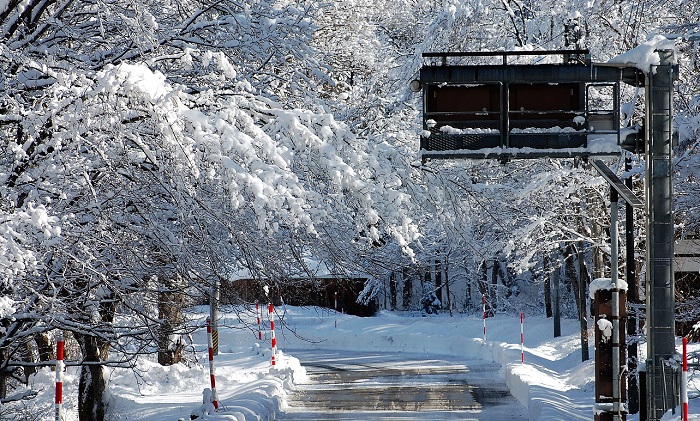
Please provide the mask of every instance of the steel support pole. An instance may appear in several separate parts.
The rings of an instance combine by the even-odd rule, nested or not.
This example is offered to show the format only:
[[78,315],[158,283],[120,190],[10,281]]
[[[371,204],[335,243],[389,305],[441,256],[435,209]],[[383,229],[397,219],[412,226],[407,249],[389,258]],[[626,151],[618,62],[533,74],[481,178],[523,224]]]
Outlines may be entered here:
[[672,171],[672,104],[671,95],[677,67],[673,62],[674,51],[670,50],[657,51],[660,57],[660,65],[650,67],[646,92],[646,115],[649,143],[647,148],[646,165],[647,245],[647,276],[646,280],[647,316],[646,320],[647,336],[647,416],[649,421],[659,421],[666,411],[672,407],[674,399],[673,374],[670,367],[664,367],[664,363],[675,355],[675,305],[674,298],[675,290],[672,260],[674,253],[674,230],[671,175]]
[[561,335],[560,296],[560,275],[559,271],[560,269],[558,266],[553,269],[551,276],[552,276],[552,293],[553,309],[554,337],[560,337]]
[[619,255],[618,248],[618,192],[611,186],[610,191],[610,250],[611,272],[612,296],[612,369],[613,413],[613,421],[619,421],[622,419],[620,415],[622,411],[621,404],[620,381],[620,369],[621,365],[620,356],[620,299],[618,281]]
[[[634,224],[634,208],[630,203],[626,203],[625,210],[626,264],[626,271],[625,278],[628,284],[627,297],[628,306],[627,307],[627,335],[631,337],[637,335],[637,330],[636,326],[637,320],[636,305],[639,301],[638,289],[636,275]],[[628,381],[627,385],[628,399],[628,414],[635,414],[639,412],[639,390],[636,373],[637,369],[637,343],[636,338],[627,342],[627,347]],[[632,168],[630,155],[625,158],[625,170],[629,172]],[[630,174],[625,181],[625,185],[631,190],[633,187],[633,180]]]

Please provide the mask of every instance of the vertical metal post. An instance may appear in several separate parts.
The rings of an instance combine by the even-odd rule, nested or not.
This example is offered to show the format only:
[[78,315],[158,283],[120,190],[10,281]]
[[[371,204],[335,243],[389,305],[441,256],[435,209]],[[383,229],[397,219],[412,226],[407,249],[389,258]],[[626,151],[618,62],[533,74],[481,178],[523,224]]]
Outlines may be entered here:
[[215,409],[218,410],[218,396],[216,388],[215,373],[214,360],[214,356],[212,338],[212,326],[211,319],[207,317],[206,324],[207,328],[208,346],[208,350],[209,370],[210,374],[211,396],[211,401]]
[[55,421],[62,421],[63,419],[62,409],[63,401],[63,371],[65,366],[64,363],[64,345],[65,341],[62,332],[57,336],[56,343],[56,358],[55,373],[56,377],[55,384]]
[[620,304],[618,280],[619,257],[618,248],[618,192],[611,187],[610,192],[610,249],[611,271],[612,297],[612,365],[613,417],[613,421],[619,421],[621,418],[620,367],[621,369],[620,352]]
[[219,346],[218,323],[219,313],[218,311],[220,299],[220,292],[219,281],[220,280],[216,279],[211,287],[210,312],[211,328],[212,332],[213,350],[214,355],[218,355],[219,351]]
[[521,353],[521,363],[524,363],[524,314],[521,310],[520,315],[520,333]]
[[672,370],[664,369],[663,364],[675,355],[675,290],[672,260],[674,252],[674,225],[672,207],[672,147],[671,143],[672,105],[671,94],[675,77],[675,69],[672,50],[657,51],[660,57],[660,65],[650,67],[646,93],[646,107],[649,144],[647,148],[646,166],[647,238],[647,365],[647,415],[649,421],[658,421],[673,404],[674,398]]
[[557,265],[553,270],[551,275],[552,277],[553,313],[554,333],[554,337],[560,337],[561,335],[560,303],[560,277],[559,268]]
[[504,129],[505,133],[505,147],[510,149],[510,139],[509,135],[510,131],[510,84],[506,82],[505,87],[505,91],[503,109],[503,116],[505,120],[505,125]]
[[[626,263],[625,278],[628,284],[627,297],[628,306],[627,333],[630,336],[637,336],[637,317],[636,310],[639,299],[636,275],[635,259],[634,214],[634,208],[630,203],[626,203],[625,210],[625,225]],[[637,342],[635,338],[627,342],[628,344],[627,348],[628,380],[627,388],[628,394],[628,413],[635,414],[639,412],[639,390],[636,373],[637,369]],[[631,159],[628,155],[625,159],[625,170],[629,172],[632,168],[631,163]],[[625,181],[625,185],[631,190],[633,186],[633,180],[631,174]]]
[[486,296],[485,294],[482,294],[483,317],[483,335],[484,343],[486,343],[486,321],[487,317],[486,304],[487,303]]
[[688,338],[683,338],[683,371],[681,374],[681,409],[682,421],[688,421]]
[[276,359],[277,343],[275,334],[274,311],[274,307],[271,301],[268,305],[268,317],[270,322],[271,344],[271,354],[272,352],[271,361],[271,365],[274,367],[276,364]]

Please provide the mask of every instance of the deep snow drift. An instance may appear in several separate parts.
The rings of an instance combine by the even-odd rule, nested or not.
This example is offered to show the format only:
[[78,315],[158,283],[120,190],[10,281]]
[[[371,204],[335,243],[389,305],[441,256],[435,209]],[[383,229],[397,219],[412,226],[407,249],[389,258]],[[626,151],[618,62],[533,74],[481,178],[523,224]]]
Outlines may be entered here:
[[[552,320],[539,316],[526,316],[524,322],[524,363],[521,363],[519,315],[500,315],[487,319],[487,341],[483,342],[483,319],[475,316],[441,314],[423,318],[417,313],[383,311],[375,317],[362,318],[335,313],[326,309],[284,306],[276,309],[276,327],[279,352],[276,367],[272,369],[269,334],[265,333],[262,341],[258,341],[255,310],[225,308],[220,314],[220,353],[215,359],[217,391],[222,410],[199,418],[213,420],[271,420],[298,383],[306,381],[305,371],[296,358],[285,353],[285,348],[342,349],[353,351],[389,351],[448,355],[500,363],[504,379],[514,397],[520,401],[530,420],[592,420],[594,397],[594,361],[580,362],[578,321],[562,319],[562,337],[553,338]],[[191,413],[202,413],[202,396],[209,386],[205,321],[209,309],[202,306],[189,315],[202,326],[192,339],[197,356],[189,355],[190,363],[161,368],[151,357],[139,359],[136,371],[110,368],[108,373],[110,396],[110,420],[176,421],[180,418],[189,419]],[[43,420],[53,420],[54,373],[47,368],[32,377],[32,387],[40,392],[38,399],[25,405],[40,405],[45,408]],[[64,421],[77,421],[77,367],[67,367],[64,378]],[[700,420],[700,379],[690,373],[690,420]],[[668,413],[664,420],[681,420],[677,410],[675,415]],[[700,351],[700,344],[691,344],[690,351]],[[638,419],[634,414],[628,420]]]

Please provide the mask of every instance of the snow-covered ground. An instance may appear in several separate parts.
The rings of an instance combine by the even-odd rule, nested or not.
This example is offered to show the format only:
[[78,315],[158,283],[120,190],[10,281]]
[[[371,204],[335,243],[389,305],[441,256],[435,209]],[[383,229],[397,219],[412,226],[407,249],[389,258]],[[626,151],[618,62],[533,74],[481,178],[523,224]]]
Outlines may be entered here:
[[[500,363],[503,377],[513,396],[523,404],[532,420],[592,420],[594,397],[594,360],[580,362],[578,321],[562,320],[562,337],[553,338],[552,320],[540,316],[526,317],[524,327],[524,363],[521,363],[519,315],[501,315],[487,319],[487,340],[483,341],[483,319],[473,316],[442,314],[425,318],[416,313],[383,311],[375,317],[363,318],[339,314],[324,309],[287,307],[277,309],[278,362],[274,370],[270,364],[269,335],[261,342],[257,340],[254,311],[242,311],[243,322],[239,321],[235,312],[222,312],[220,323],[220,353],[215,359],[217,389],[222,410],[200,418],[214,420],[272,420],[278,408],[284,407],[286,396],[294,391],[295,385],[306,381],[305,371],[294,356],[284,353],[285,348],[334,349],[353,351],[388,351],[447,355]],[[139,361],[136,372],[125,369],[109,369],[110,420],[176,421],[180,418],[187,420],[192,412],[201,412],[202,397],[209,385],[206,332],[203,324],[209,310],[205,306],[193,314],[195,320],[201,319],[202,327],[193,337],[197,360],[165,368],[145,358]],[[45,368],[32,378],[33,387],[39,391],[38,403],[46,408],[44,420],[54,419],[52,410],[54,373]],[[64,381],[65,421],[77,420],[77,368],[68,366]],[[700,420],[700,376],[690,374],[690,420]],[[678,410],[675,415],[668,413],[664,420],[681,420]],[[690,344],[690,351],[700,351],[700,344]],[[634,414],[628,420],[638,419]]]

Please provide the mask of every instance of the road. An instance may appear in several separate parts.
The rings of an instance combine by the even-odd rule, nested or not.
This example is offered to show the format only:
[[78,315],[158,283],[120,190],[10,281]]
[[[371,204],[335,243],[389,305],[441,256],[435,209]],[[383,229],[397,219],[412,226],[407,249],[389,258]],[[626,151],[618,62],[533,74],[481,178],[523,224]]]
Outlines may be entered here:
[[289,398],[286,412],[279,415],[280,420],[313,420],[317,421],[334,420],[433,420],[487,420],[491,421],[510,420],[528,420],[525,408],[512,397],[499,375],[499,365],[478,360],[463,361],[447,356],[431,356],[401,353],[291,350],[284,351],[300,360],[309,374],[309,384],[300,385],[297,392]]

